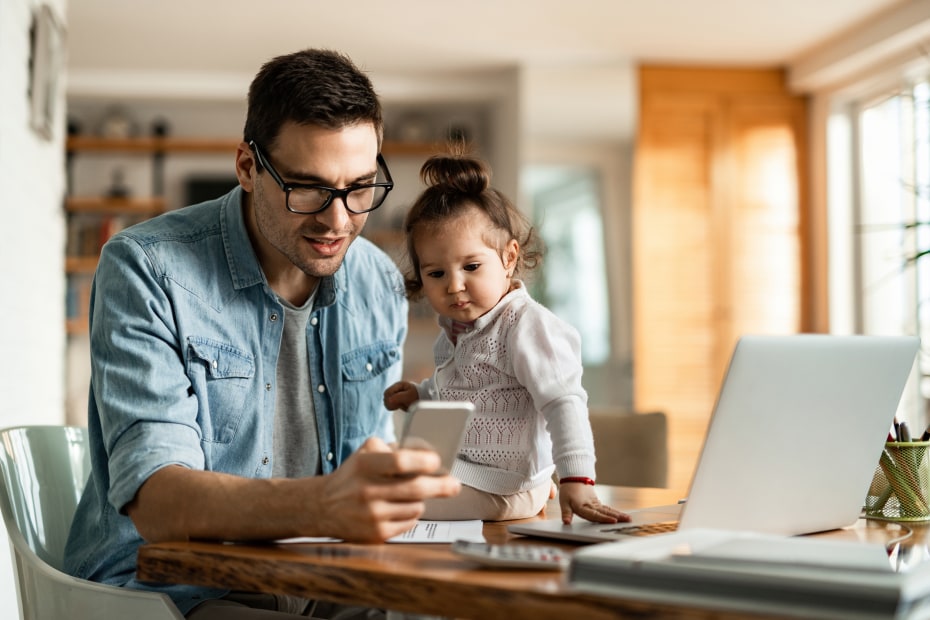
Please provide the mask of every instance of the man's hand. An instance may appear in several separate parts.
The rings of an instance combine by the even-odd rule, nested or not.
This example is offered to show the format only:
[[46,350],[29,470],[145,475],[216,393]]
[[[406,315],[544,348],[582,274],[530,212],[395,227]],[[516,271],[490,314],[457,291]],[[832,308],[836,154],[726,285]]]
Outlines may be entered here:
[[575,482],[564,482],[559,489],[559,501],[563,523],[570,524],[574,513],[589,521],[607,523],[627,522],[631,520],[628,515],[600,502],[593,487],[587,484]]
[[384,393],[383,399],[385,407],[390,411],[401,409],[406,411],[410,405],[419,400],[419,395],[415,384],[411,382],[402,381],[393,384],[386,389]]
[[326,476],[321,495],[308,500],[318,505],[320,518],[319,529],[327,535],[358,542],[380,542],[413,528],[423,511],[425,499],[454,496],[460,491],[460,481],[450,476],[429,475],[440,467],[439,456],[431,451],[402,449],[393,451],[380,439],[370,438],[334,472]]
[[209,471],[193,470],[176,465],[166,466],[151,475],[125,509],[141,534],[148,542],[197,539],[231,540],[270,540],[295,537],[335,537],[352,541],[379,542],[400,534],[414,526],[424,509],[424,499],[453,496],[460,491],[460,482],[453,477],[430,475],[441,465],[436,452],[420,450],[392,450],[380,439],[370,438],[332,474],[292,479],[284,478],[255,479]]

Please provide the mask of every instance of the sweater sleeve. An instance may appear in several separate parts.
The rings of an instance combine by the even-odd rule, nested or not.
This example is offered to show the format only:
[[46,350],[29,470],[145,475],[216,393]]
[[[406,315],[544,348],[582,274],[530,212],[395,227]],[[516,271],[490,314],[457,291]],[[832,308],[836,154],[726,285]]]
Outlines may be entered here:
[[593,439],[587,409],[587,395],[582,385],[582,366],[580,348],[580,336],[574,328],[538,304],[530,304],[509,333],[508,348],[517,380],[529,391],[537,411],[541,412],[552,441],[553,451],[552,457],[559,477],[580,476],[595,478],[595,460]]

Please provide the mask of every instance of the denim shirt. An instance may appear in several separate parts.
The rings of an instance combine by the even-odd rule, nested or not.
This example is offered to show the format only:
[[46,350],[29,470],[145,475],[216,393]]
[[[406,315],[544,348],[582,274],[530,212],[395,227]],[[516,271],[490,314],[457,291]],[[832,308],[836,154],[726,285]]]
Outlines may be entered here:
[[[269,286],[254,253],[244,223],[240,187],[219,199],[174,211],[129,228],[114,236],[102,250],[92,290],[90,332],[92,367],[88,420],[93,472],[78,506],[65,551],[65,571],[88,580],[167,592],[184,614],[202,600],[223,595],[225,591],[189,586],[159,586],[135,581],[136,551],[143,541],[124,510],[147,477],[169,464],[254,478],[271,477],[277,360],[283,329],[283,306]],[[307,330],[310,376],[324,474],[331,472],[371,435],[390,442],[395,439],[391,416],[382,403],[383,390],[401,377],[401,353],[407,327],[407,307],[401,278],[392,260],[364,238],[355,239],[336,275],[320,280]]]

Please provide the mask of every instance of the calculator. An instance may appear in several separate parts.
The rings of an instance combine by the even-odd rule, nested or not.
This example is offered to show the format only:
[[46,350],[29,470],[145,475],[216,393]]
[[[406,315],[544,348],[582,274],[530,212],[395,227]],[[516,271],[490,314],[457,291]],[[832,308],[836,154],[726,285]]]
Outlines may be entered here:
[[558,547],[524,543],[496,544],[458,540],[453,543],[451,549],[456,554],[489,567],[540,570],[563,570],[567,568],[570,560],[570,553]]

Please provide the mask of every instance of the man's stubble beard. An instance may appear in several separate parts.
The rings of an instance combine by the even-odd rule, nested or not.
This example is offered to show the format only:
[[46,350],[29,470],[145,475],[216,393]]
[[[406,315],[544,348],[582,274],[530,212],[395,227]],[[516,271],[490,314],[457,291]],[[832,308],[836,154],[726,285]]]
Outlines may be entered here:
[[[282,221],[271,216],[268,210],[273,207],[266,205],[263,186],[256,183],[252,207],[258,233],[268,244],[309,277],[316,278],[328,277],[336,273],[341,266],[350,246],[360,234],[367,220],[367,216],[358,227],[350,219],[350,228],[341,232],[345,233],[345,246],[339,255],[331,257],[307,259],[299,249],[300,244],[305,243],[305,237],[324,236],[332,231],[328,226],[314,222],[308,227],[302,227],[298,230],[285,232],[283,228],[275,225]],[[328,208],[338,208],[340,204],[331,204]],[[286,209],[282,204],[281,208]]]

